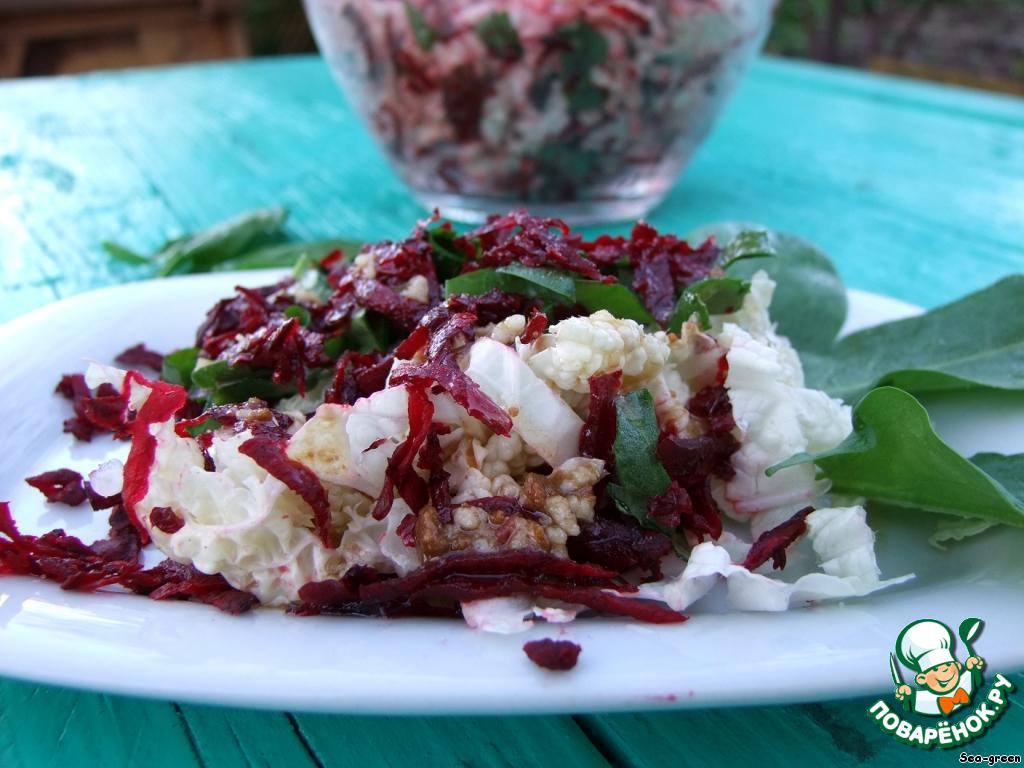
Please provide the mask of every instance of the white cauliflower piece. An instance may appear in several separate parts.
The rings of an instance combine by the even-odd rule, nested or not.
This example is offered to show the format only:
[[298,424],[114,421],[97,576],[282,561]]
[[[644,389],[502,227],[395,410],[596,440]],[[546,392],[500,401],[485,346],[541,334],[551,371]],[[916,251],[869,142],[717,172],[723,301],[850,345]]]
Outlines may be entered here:
[[647,334],[639,324],[632,320],[618,319],[605,310],[601,310],[587,317],[572,317],[558,323],[521,352],[531,369],[541,378],[562,390],[584,393],[589,392],[589,377],[618,370],[623,371],[623,389],[627,391],[643,387],[660,373],[669,355],[669,347],[664,333]]

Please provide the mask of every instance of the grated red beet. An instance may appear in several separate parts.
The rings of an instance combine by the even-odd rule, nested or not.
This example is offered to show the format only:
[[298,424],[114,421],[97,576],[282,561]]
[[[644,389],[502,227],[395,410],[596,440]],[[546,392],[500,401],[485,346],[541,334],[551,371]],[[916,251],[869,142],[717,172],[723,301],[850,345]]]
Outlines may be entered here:
[[410,513],[405,516],[396,529],[396,534],[406,547],[415,547],[415,531],[417,516],[415,513]]
[[252,397],[247,402],[214,406],[191,418],[178,419],[175,425],[175,433],[180,437],[191,437],[189,430],[210,421],[216,421],[223,427],[233,429],[236,434],[248,430],[254,435],[278,438],[287,438],[289,430],[294,423],[294,419],[286,414],[270,408],[265,401]]
[[571,234],[568,226],[563,220],[533,216],[524,210],[517,210],[501,216],[491,216],[485,224],[456,240],[466,245],[478,243],[481,251],[474,261],[467,261],[467,271],[481,267],[493,267],[519,264],[529,267],[546,267],[569,271],[590,279],[613,283],[614,278],[605,277],[585,253],[580,236]]
[[77,440],[89,442],[95,434],[108,432],[113,434],[116,439],[124,439],[128,437],[130,420],[126,400],[112,385],[104,384],[94,391],[88,387],[82,374],[64,374],[56,387],[56,392],[70,400],[75,414],[73,418],[65,420],[63,431],[72,434]]
[[538,307],[538,301],[524,295],[505,293],[497,289],[492,289],[486,293],[477,295],[457,294],[450,297],[447,302],[447,308],[452,313],[468,312],[477,316],[477,322],[481,324],[496,323],[501,321],[514,314],[532,314]]
[[330,508],[327,493],[317,474],[303,464],[288,457],[286,453],[287,440],[277,436],[255,435],[239,446],[239,453],[250,457],[261,467],[302,498],[312,509],[315,527],[324,546],[329,548],[335,546],[331,541],[330,528]]
[[441,425],[435,423],[427,436],[417,465],[428,473],[427,483],[430,502],[437,511],[439,521],[443,524],[450,524],[453,520],[453,507],[449,482],[450,474],[443,469],[444,457],[438,437]]
[[786,561],[786,548],[792,544],[806,532],[806,517],[815,510],[810,505],[798,511],[790,518],[779,525],[761,534],[753,544],[744,561],[743,565],[750,570],[758,568],[770,558],[775,569],[781,569],[785,567]]
[[384,388],[394,360],[392,355],[375,352],[364,354],[350,350],[342,354],[336,363],[335,376],[325,392],[325,403],[351,404],[361,397],[366,397]]
[[669,476],[684,486],[690,486],[702,482],[709,474],[728,480],[734,476],[735,471],[731,464],[731,457],[739,448],[739,442],[728,432],[720,435],[710,434],[692,438],[682,438],[664,434],[659,441],[657,448],[657,455]]
[[[457,363],[457,354],[473,336],[477,317],[469,312],[451,312],[447,306],[441,304],[425,316],[420,327],[427,330],[415,335],[427,343],[426,363],[419,365],[404,363],[396,366],[391,375],[392,385],[407,384],[420,388],[438,385],[446,391],[475,418],[498,434],[505,436],[510,434],[513,424],[509,415],[484,393],[475,382],[464,373]],[[416,350],[401,344],[396,354],[411,356]]]
[[684,516],[689,517],[693,516],[693,506],[689,495],[685,488],[673,481],[662,495],[649,499],[647,513],[650,518],[661,525],[670,529],[676,529],[681,523]]
[[568,539],[567,546],[570,557],[576,561],[596,564],[617,573],[623,573],[634,568],[641,568],[656,578],[660,573],[660,562],[671,550],[671,543],[668,537],[661,533],[643,528],[631,519],[616,520],[605,517],[597,517],[592,522],[582,525],[580,534]]
[[155,457],[156,439],[150,432],[151,425],[171,420],[188,402],[187,392],[181,387],[161,381],[150,381],[135,372],[129,372],[126,377],[122,396],[127,400],[131,388],[135,382],[152,390],[131,425],[132,443],[124,469],[124,481],[122,495],[126,512],[138,531],[143,544],[149,544],[148,532],[136,515],[135,507],[145,496],[148,490],[148,479]]
[[[641,296],[647,308],[663,326],[674,311],[677,289],[712,275],[722,251],[711,238],[695,249],[686,242],[672,235],[661,235],[646,222],[637,222],[628,241],[622,241],[622,246],[628,255],[634,274],[633,287]],[[609,239],[601,246],[605,248],[611,247],[615,240]]]
[[[0,502],[0,573],[16,575],[36,575],[58,582],[63,589],[89,591],[120,582],[125,576],[138,570],[138,547],[127,547],[122,540],[125,528],[114,529],[115,517],[111,516],[112,530],[108,540],[86,545],[77,538],[57,529],[37,537],[20,533],[11,515],[8,502]],[[121,555],[128,555],[132,559],[121,559]]]
[[580,653],[582,649],[580,645],[566,640],[555,640],[546,638],[528,642],[523,645],[523,650],[529,659],[538,666],[553,671],[566,671],[575,667]]
[[180,530],[184,525],[184,520],[175,513],[173,509],[169,507],[155,507],[151,510],[150,517],[150,522],[152,526],[165,533],[169,534],[173,534]]
[[708,386],[694,394],[687,403],[687,408],[692,414],[705,421],[710,432],[714,434],[728,433],[736,427],[728,391],[723,385]]
[[203,574],[190,565],[186,565],[167,559],[152,568],[133,574],[122,581],[123,586],[138,594],[145,595],[155,600],[176,599],[192,599],[215,607],[225,612],[236,615],[248,611],[260,602],[254,595],[234,588],[219,574],[211,575]]
[[588,382],[590,390],[590,405],[588,417],[581,431],[580,438],[580,451],[581,455],[604,460],[606,469],[610,474],[614,467],[614,443],[617,431],[617,415],[614,401],[621,389],[622,371],[618,370],[606,374],[592,376]]
[[407,387],[408,401],[409,435],[395,450],[389,459],[385,473],[385,483],[372,511],[372,516],[378,520],[384,519],[392,507],[395,489],[415,514],[427,503],[429,496],[427,484],[415,471],[414,462],[430,431],[434,408],[425,389],[421,387]]
[[122,494],[119,492],[111,496],[104,496],[95,491],[90,482],[86,481],[84,484],[85,493],[91,507],[94,511],[98,511],[115,507],[122,504]]
[[301,604],[296,612],[305,615],[325,613],[392,616],[414,614],[452,615],[458,602],[519,594],[580,604],[608,613],[633,617],[643,621],[664,623],[684,621],[686,617],[661,605],[626,596],[637,589],[618,579],[613,572],[592,564],[578,563],[536,550],[512,550],[483,553],[454,553],[430,561],[419,569],[401,578],[379,578],[375,573],[356,584],[346,579],[307,584],[300,589]]
[[301,395],[305,393],[305,367],[306,357],[301,324],[297,318],[281,316],[272,318],[251,335],[239,336],[235,343],[223,350],[218,359],[225,360],[232,366],[245,365],[255,368],[270,369],[272,381],[280,385],[294,385]]
[[144,344],[140,343],[123,351],[115,358],[115,362],[126,367],[135,367],[142,366],[150,369],[155,372],[160,373],[163,365],[164,356],[147,348]]
[[523,332],[519,337],[519,341],[524,344],[529,344],[533,342],[548,329],[548,317],[536,308],[534,308],[531,312]]
[[26,483],[43,493],[48,503],[61,503],[72,507],[82,504],[87,498],[86,490],[83,484],[83,478],[81,474],[70,469],[63,468],[55,470],[48,471],[26,479]]
[[416,299],[405,296],[376,280],[354,278],[353,285],[355,298],[360,306],[379,313],[387,317],[404,330],[408,331],[415,327],[429,308],[429,305]]

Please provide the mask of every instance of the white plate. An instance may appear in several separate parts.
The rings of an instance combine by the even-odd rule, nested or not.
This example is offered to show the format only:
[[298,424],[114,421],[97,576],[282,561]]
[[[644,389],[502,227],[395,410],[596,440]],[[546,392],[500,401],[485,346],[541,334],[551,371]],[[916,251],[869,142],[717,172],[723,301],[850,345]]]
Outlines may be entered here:
[[[878,551],[885,576],[915,571],[919,577],[907,585],[863,599],[777,614],[698,614],[682,625],[660,627],[613,620],[580,620],[564,628],[542,625],[521,636],[478,635],[457,621],[299,618],[264,609],[236,618],[202,605],[152,601],[130,595],[65,593],[52,584],[25,578],[0,578],[0,674],[49,683],[172,699],[294,710],[372,713],[493,713],[601,711],[745,704],[832,698],[891,689],[887,656],[902,625],[926,615],[955,626],[966,616],[980,616],[988,623],[976,647],[995,671],[1024,666],[1024,557],[1024,532],[998,529],[941,554],[924,543],[932,522],[923,515],[908,513],[882,522]],[[107,440],[81,445],[60,432],[68,407],[51,392],[61,372],[83,369],[83,356],[104,361],[139,340],[165,351],[188,343],[205,310],[238,283],[269,282],[272,273],[202,276],[113,287],[46,307],[0,328],[0,390],[5,438],[0,458],[0,498],[9,500],[23,531],[35,533],[61,526],[86,538],[105,533],[104,514],[46,504],[21,479],[63,465],[88,471],[111,448]],[[961,450],[1024,451],[1024,398],[1008,395],[964,402],[951,396],[936,405],[943,433]],[[578,667],[569,674],[550,674],[531,665],[520,649],[524,641],[543,636],[565,636],[584,646]],[[915,308],[881,296],[852,292],[851,328],[913,313]]]

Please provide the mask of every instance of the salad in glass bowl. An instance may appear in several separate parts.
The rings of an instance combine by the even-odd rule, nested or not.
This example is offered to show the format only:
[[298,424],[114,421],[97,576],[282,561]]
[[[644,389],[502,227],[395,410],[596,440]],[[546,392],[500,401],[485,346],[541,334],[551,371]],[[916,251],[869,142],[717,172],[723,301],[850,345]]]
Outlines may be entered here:
[[[69,590],[127,590],[157,599],[194,599],[237,614],[260,604],[304,615],[460,617],[479,630],[510,632],[598,613],[653,623],[681,623],[692,605],[717,587],[733,609],[771,611],[870,594],[913,577],[879,572],[864,498],[939,512],[952,521],[939,537],[960,538],[997,523],[1022,525],[1024,505],[1001,480],[1017,457],[959,457],[935,435],[920,404],[902,388],[950,387],[953,374],[925,356],[958,353],[946,329],[974,322],[1022,295],[1019,277],[920,318],[879,326],[832,345],[845,314],[845,294],[829,262],[803,240],[757,230],[686,241],[638,222],[628,237],[582,238],[561,221],[515,210],[463,234],[437,217],[419,223],[406,240],[365,245],[352,259],[337,250],[297,265],[293,275],[257,288],[241,287],[210,309],[192,345],[165,356],[134,346],[115,362],[64,376],[56,390],[72,407],[63,429],[81,441],[110,434],[129,443],[126,459],[107,461],[88,476],[59,468],[28,479],[51,502],[110,511],[110,535],[89,545],[58,530],[38,536],[19,533],[8,504],[0,504],[0,574],[44,576]],[[572,667],[579,649],[545,645],[527,649],[531,659],[551,668]],[[813,366],[814,380],[857,406],[807,384],[800,355]],[[799,354],[771,317],[776,306],[803,351]],[[140,554],[149,543],[167,559],[147,569]]]
[[321,51],[349,98],[415,195],[429,207],[468,221],[482,221],[488,212],[528,204],[535,213],[558,216],[571,222],[634,219],[647,213],[666,193],[703,139],[767,34],[775,0],[509,0],[306,0],[306,7]]

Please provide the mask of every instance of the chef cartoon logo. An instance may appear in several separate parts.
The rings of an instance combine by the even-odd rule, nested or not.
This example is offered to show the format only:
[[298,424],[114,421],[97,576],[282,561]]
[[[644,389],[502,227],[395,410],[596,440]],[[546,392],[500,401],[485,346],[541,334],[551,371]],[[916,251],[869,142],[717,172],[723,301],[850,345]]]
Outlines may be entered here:
[[[895,653],[890,653],[890,669],[898,707],[892,707],[883,699],[877,700],[867,712],[883,729],[905,743],[928,749],[936,746],[947,748],[964,744],[978,737],[996,721],[1007,705],[1009,693],[1014,689],[1013,683],[998,673],[987,691],[983,691],[985,660],[975,653],[973,645],[984,625],[982,619],[968,618],[961,622],[957,633],[966,653],[964,662],[956,657],[956,637],[948,626],[936,619],[919,619],[906,625],[896,638]],[[920,724],[902,717],[898,709],[928,718]],[[901,666],[913,674],[905,682]]]
[[[933,619],[922,619],[909,623],[900,633],[896,642],[896,653],[889,656],[896,698],[909,704],[909,708],[918,714],[936,716],[947,716],[969,704],[972,696],[981,684],[981,671],[984,667],[984,660],[973,652],[971,642],[977,635],[984,624],[978,619],[967,619],[960,626],[960,634],[969,655],[964,664],[954,657],[955,643],[952,631],[945,624]],[[919,688],[915,688],[903,681],[896,663],[897,656],[903,665],[916,673],[913,679]]]

